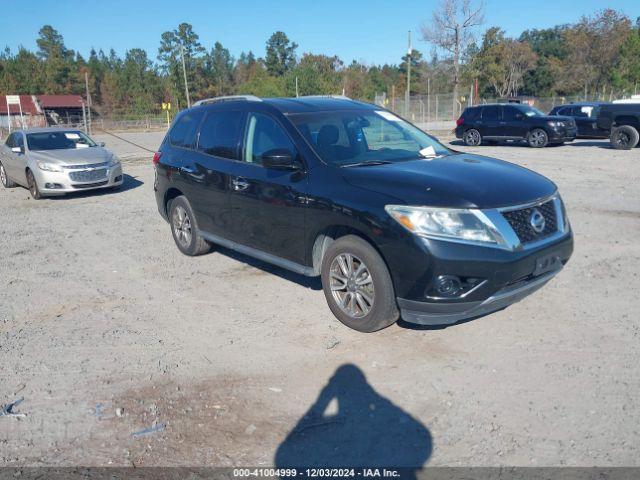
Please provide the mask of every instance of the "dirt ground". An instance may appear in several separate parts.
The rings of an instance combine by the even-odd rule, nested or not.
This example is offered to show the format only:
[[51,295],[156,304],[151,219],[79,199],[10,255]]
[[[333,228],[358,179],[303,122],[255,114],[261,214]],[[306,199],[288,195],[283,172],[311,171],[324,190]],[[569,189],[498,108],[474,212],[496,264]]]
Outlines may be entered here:
[[[111,137],[100,137],[125,159],[126,182],[121,192],[77,195],[34,202],[24,188],[0,191],[0,405],[25,397],[12,411],[27,414],[24,418],[0,416],[0,465],[137,465],[311,465],[331,456],[345,463],[393,463],[397,465],[640,466],[640,298],[640,150],[618,152],[603,142],[578,141],[568,146],[538,150],[517,146],[483,147],[472,150],[527,166],[555,180],[563,194],[575,234],[575,254],[565,270],[541,291],[499,313],[443,329],[419,329],[403,323],[374,334],[362,334],[343,327],[330,313],[317,280],[304,278],[220,248],[201,258],[181,256],[155,206],[151,159],[130,160],[144,154]],[[157,147],[159,134],[138,134],[128,137],[152,149]]]

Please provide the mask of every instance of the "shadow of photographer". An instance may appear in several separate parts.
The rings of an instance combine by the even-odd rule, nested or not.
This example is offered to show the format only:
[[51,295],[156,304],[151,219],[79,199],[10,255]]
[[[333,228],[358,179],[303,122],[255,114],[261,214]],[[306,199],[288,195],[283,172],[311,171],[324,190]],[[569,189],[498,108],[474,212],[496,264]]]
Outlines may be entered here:
[[[363,372],[356,365],[346,364],[339,367],[320,393],[316,400],[277,449],[274,462],[277,468],[296,467],[398,467],[421,468],[432,454],[432,440],[429,430],[417,420],[387,399],[376,392],[368,382]],[[404,472],[403,478],[413,477]]]

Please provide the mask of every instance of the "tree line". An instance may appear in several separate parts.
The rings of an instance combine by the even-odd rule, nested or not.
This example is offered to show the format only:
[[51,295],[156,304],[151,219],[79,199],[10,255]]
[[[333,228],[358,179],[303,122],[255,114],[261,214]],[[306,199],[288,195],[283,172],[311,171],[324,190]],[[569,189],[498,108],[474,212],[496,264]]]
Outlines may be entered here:
[[66,46],[62,35],[49,24],[40,29],[35,53],[20,46],[16,53],[7,48],[0,55],[0,94],[85,94],[85,71],[93,103],[104,114],[147,114],[159,111],[162,102],[170,102],[179,109],[186,107],[182,60],[185,65],[191,100],[221,95],[252,94],[264,97],[343,93],[349,97],[372,101],[376,94],[403,97],[407,84],[407,65],[411,62],[411,96],[432,93],[454,93],[457,98],[476,84],[481,97],[595,95],[626,95],[637,92],[640,87],[640,18],[634,21],[618,11],[607,9],[582,18],[577,23],[524,31],[518,38],[511,38],[499,27],[492,26],[481,32],[482,8],[473,9],[469,0],[445,0],[422,29],[422,36],[431,48],[427,56],[415,49],[400,58],[397,64],[369,65],[355,61],[346,64],[337,56],[298,52],[298,45],[283,32],[275,32],[266,42],[262,57],[251,51],[243,52],[236,58],[219,41],[209,48],[202,43],[190,24],[182,23],[175,29],[162,34],[156,59],[152,59],[144,49],[132,48],[121,58],[115,51],[91,50],[88,59]]

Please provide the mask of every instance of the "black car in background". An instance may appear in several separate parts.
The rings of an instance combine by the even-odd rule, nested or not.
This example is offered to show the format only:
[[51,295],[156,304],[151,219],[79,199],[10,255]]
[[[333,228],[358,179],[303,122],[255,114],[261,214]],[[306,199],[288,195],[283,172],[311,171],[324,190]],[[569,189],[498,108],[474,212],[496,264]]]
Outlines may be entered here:
[[526,141],[531,147],[540,148],[549,145],[573,141],[576,137],[577,130],[575,122],[571,117],[549,116],[528,105],[512,103],[504,104],[488,104],[466,108],[456,123],[456,137],[463,140],[467,146],[478,146],[484,141]]
[[628,150],[640,145],[640,103],[625,103],[613,103],[601,106],[597,121],[597,128],[610,132],[610,143],[613,148],[623,150]]
[[[265,99],[249,96],[205,100],[178,115],[155,157],[155,195],[160,214],[168,220],[178,250],[190,256],[206,253],[215,243],[304,275],[320,276],[328,305],[337,318],[350,327],[367,333],[393,324],[400,316],[406,321],[429,325],[448,324],[498,311],[538,290],[561,270],[573,251],[573,236],[556,185],[543,176],[516,165],[490,158],[452,151],[408,122],[375,105],[332,97],[312,97]],[[280,302],[284,308],[301,298],[294,290],[289,294],[249,291],[247,295],[262,295],[265,302]],[[220,277],[211,284],[211,297],[216,296],[215,281],[229,281]]]
[[610,132],[608,129],[603,129],[598,126],[597,120],[602,106],[608,104],[605,102],[585,102],[583,103],[574,103],[555,106],[549,113],[549,115],[556,116],[567,116],[573,118],[577,127],[577,138],[583,138],[598,139],[609,138]]

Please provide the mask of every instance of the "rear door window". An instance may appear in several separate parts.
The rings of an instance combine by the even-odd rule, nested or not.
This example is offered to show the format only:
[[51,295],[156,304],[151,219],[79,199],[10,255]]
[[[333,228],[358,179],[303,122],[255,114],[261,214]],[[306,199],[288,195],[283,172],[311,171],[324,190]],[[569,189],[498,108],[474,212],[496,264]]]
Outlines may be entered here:
[[517,108],[509,106],[505,106],[504,108],[503,106],[503,120],[508,121],[512,121],[517,119],[519,113],[521,117],[522,116],[524,116],[522,114]]
[[482,119],[491,121],[495,120],[499,120],[501,116],[501,107],[499,106],[485,106],[487,107],[483,107],[482,115]]
[[186,148],[193,148],[196,143],[196,134],[203,115],[203,110],[195,110],[184,113],[176,122],[169,134],[169,141],[174,146]]
[[210,155],[235,160],[240,160],[240,152],[242,139],[243,137],[245,113],[238,111],[209,111],[206,116],[201,126],[198,141],[198,150]]

